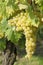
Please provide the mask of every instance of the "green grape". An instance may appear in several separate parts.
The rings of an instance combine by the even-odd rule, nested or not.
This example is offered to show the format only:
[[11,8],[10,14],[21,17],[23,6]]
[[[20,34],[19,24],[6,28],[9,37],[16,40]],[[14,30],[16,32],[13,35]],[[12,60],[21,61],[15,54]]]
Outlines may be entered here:
[[8,21],[9,25],[14,26],[16,27],[16,31],[20,31],[23,30],[23,34],[25,35],[26,39],[26,45],[25,43],[27,55],[30,59],[30,55],[31,57],[34,53],[35,49],[36,46],[35,41],[36,40],[34,35],[33,32],[34,29],[31,28],[32,24],[31,26],[31,20],[28,13],[25,13],[23,12],[19,14],[16,16],[12,18],[14,19],[11,19]]
[[[26,33],[25,31],[26,35],[25,34],[26,38],[26,45],[25,43],[27,55],[29,58],[34,54],[35,48],[36,47],[35,40],[34,41],[35,37],[33,37],[33,30],[32,32],[31,27],[29,31],[28,29]],[[28,54],[29,52],[29,56]]]

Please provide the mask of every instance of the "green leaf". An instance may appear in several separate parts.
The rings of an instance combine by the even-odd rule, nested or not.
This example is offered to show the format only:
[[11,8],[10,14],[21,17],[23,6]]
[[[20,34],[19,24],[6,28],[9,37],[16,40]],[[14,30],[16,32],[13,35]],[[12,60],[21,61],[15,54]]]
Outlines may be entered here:
[[6,31],[7,27],[7,21],[8,20],[4,19],[1,21],[0,28],[4,33]]
[[18,43],[18,42],[22,35],[21,33],[15,31],[15,32],[12,33],[11,40],[13,43]]
[[27,0],[22,0],[24,1],[20,0],[20,3],[25,4],[27,4]]
[[33,18],[31,24],[33,26],[38,27],[40,23],[37,18]]
[[4,39],[0,39],[0,50],[4,50],[6,46],[5,47],[6,43]]
[[10,29],[7,29],[5,33],[5,37],[7,37],[7,39],[12,41],[14,43],[18,43],[18,41],[21,37],[22,34],[20,32],[16,32],[15,30],[15,32],[11,29],[13,28],[8,28]]
[[9,41],[11,39],[12,33],[13,32],[11,28],[7,30],[6,29],[5,36],[6,37],[8,38]]

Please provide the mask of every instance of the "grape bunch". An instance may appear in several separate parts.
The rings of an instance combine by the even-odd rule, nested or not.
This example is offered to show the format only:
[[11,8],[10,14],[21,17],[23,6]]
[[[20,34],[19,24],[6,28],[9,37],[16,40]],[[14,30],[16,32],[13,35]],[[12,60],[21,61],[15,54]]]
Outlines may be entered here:
[[[32,56],[33,55],[36,47],[36,44],[35,45],[36,37],[34,36],[33,31],[30,27],[27,27],[26,31],[25,31],[25,36],[26,36],[26,44],[25,45],[26,45],[26,52],[27,52],[27,57],[29,57],[29,60]],[[26,32],[27,31],[27,32]]]
[[29,57],[29,58],[33,55],[35,50],[36,44],[35,45],[36,38],[33,33],[33,31],[36,29],[32,29],[32,27],[31,22],[32,22],[30,18],[28,13],[26,12],[27,13],[21,12],[23,13],[19,13],[19,14],[8,21],[8,25],[13,26],[11,27],[15,27],[16,31],[23,31],[24,36],[25,34],[26,40],[26,45],[25,43],[27,55],[25,55]]

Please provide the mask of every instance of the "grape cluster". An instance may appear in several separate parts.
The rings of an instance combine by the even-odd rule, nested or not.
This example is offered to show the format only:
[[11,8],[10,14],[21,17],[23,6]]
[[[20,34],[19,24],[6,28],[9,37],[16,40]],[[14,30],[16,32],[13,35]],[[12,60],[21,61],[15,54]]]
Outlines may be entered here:
[[30,58],[34,53],[36,45],[35,43],[36,39],[33,33],[33,30],[36,30],[34,29],[32,29],[31,21],[32,22],[30,18],[28,13],[27,12],[25,13],[23,12],[19,14],[16,16],[12,18],[14,19],[10,19],[8,22],[9,25],[13,27],[15,27],[16,31],[21,31],[22,29],[24,36],[25,34],[26,40],[26,45],[25,43],[26,48],[27,56]]
[[27,55],[30,59],[31,57],[34,53],[36,45],[35,43],[36,39],[31,28],[30,29],[29,31],[27,27],[27,31],[26,29],[27,32],[25,32],[26,39],[26,43],[25,46],[26,44],[26,49]]

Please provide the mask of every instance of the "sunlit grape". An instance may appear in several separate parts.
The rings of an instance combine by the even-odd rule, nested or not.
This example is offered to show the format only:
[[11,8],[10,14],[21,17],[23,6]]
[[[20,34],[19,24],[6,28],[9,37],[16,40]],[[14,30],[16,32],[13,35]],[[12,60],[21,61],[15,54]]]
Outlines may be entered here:
[[8,21],[9,25],[11,25],[17,28],[14,29],[17,31],[22,31],[23,29],[23,34],[25,35],[26,39],[26,45],[25,43],[26,48],[27,56],[30,58],[34,53],[36,45],[35,42],[35,38],[33,32],[34,28],[33,30],[31,26],[31,21],[29,17],[28,18],[28,14],[23,12],[24,13],[21,13],[14,17]]

